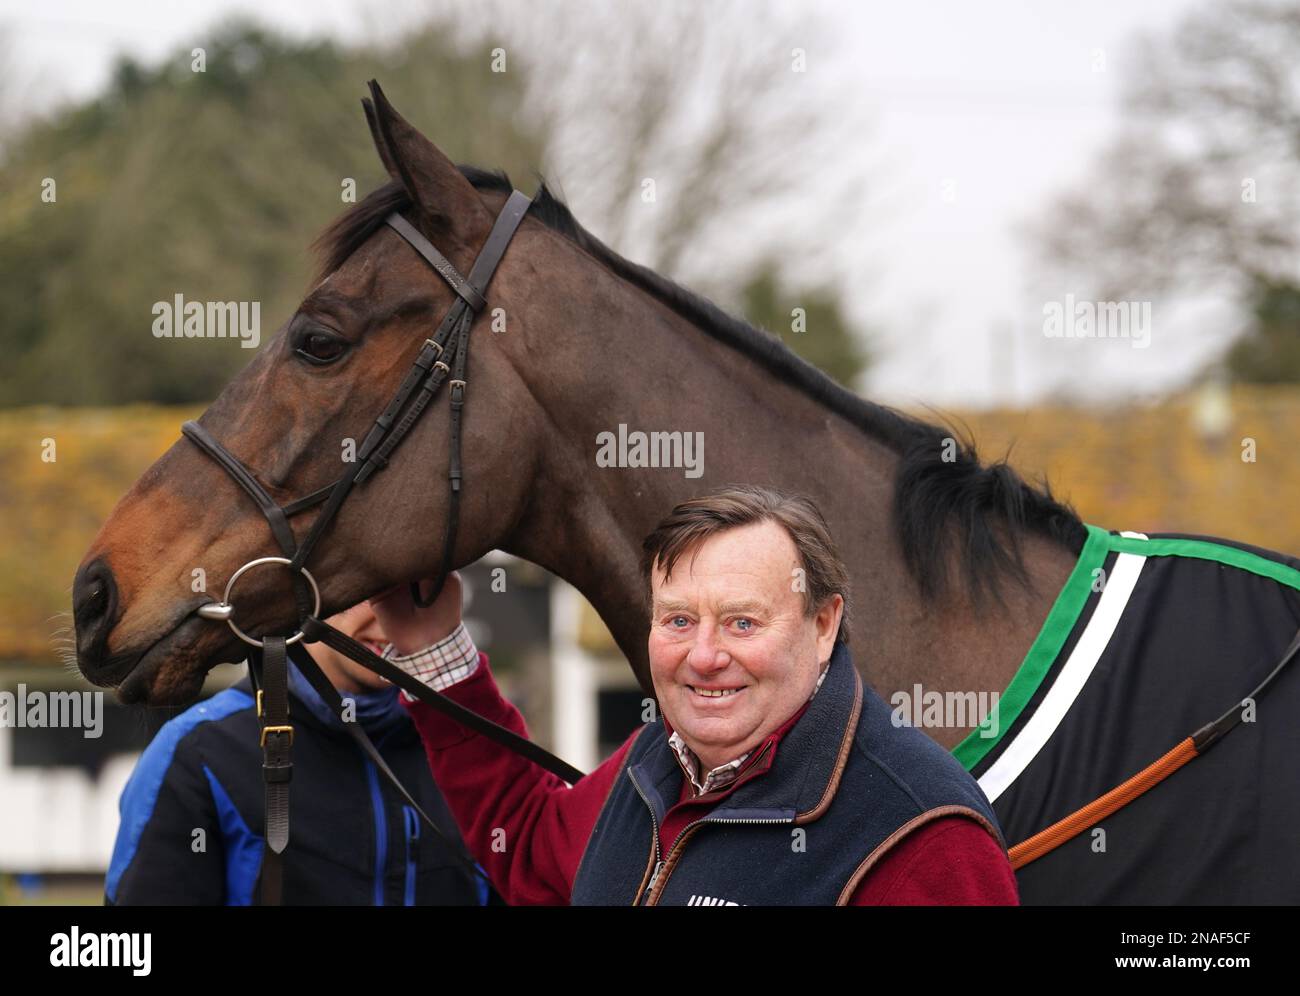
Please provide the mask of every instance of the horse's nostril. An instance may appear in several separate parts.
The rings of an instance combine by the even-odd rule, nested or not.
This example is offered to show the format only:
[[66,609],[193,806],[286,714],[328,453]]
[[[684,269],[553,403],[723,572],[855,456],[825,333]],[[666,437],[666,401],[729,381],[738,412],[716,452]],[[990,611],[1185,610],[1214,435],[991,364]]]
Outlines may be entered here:
[[115,615],[117,590],[112,571],[98,559],[81,570],[73,581],[73,610],[78,658],[85,664],[93,664],[94,660],[102,656]]

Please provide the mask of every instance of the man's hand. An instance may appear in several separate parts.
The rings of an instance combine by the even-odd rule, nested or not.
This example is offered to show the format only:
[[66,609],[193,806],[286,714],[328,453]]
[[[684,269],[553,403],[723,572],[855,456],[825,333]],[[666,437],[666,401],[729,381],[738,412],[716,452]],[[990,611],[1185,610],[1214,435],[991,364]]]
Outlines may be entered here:
[[[418,608],[412,600],[409,583],[401,583],[370,599],[369,603],[386,636],[394,645],[398,654],[408,655],[424,649],[450,635],[462,620],[462,584],[458,572],[453,571],[448,576],[441,592],[435,602],[427,608]],[[421,599],[427,598],[436,584],[436,579],[425,579],[419,582]]]

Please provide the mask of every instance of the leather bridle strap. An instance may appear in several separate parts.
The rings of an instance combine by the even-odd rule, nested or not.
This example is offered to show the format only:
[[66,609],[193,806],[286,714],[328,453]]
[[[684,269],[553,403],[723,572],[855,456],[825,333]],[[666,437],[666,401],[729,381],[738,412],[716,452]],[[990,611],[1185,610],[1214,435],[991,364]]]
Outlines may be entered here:
[[312,616],[308,616],[300,623],[305,642],[321,642],[395,684],[414,698],[424,702],[465,726],[510,749],[571,784],[582,778],[583,773],[546,750],[536,743],[470,710],[426,685],[334,627]]
[[386,223],[395,230],[423,256],[475,313],[480,312],[486,303],[482,290],[463,278],[451,263],[420,232],[398,213],[394,212],[386,218]]
[[[455,542],[461,490],[460,441],[469,329],[475,314],[471,301],[483,302],[487,286],[532,201],[526,195],[514,190],[498,215],[466,281],[460,280],[454,268],[423,235],[396,213],[386,218],[387,224],[407,241],[459,295],[442,322],[434,339],[427,340],[411,373],[387,409],[380,415],[358,451],[356,463],[332,490],[327,504],[293,557],[292,571],[302,566],[355,483],[364,482],[374,470],[385,467],[392,452],[412,427],[450,371],[444,354],[451,343],[457,373],[451,384],[451,436],[449,444],[449,479],[451,486],[443,562],[434,599],[444,584]],[[415,371],[424,373],[421,391],[399,422],[392,422],[422,379]],[[431,603],[420,599],[417,583],[412,583],[413,599],[423,607]]]
[[466,355],[468,350],[466,341],[470,325],[469,320],[463,320],[460,325],[459,336],[455,357],[455,375],[451,382],[449,405],[451,428],[448,450],[449,501],[443,545],[443,555],[435,586],[427,599],[421,596],[418,581],[409,586],[413,603],[422,608],[430,607],[438,598],[452,569],[453,556],[459,521],[462,470],[461,465],[461,425],[466,383],[465,378]]
[[[451,568],[458,529],[461,492],[461,422],[467,384],[466,375],[469,331],[474,317],[485,304],[484,294],[497,265],[531,204],[526,195],[514,190],[497,218],[486,242],[471,268],[467,283],[471,291],[478,294],[478,303],[457,289],[468,310],[453,318],[458,309],[454,307],[447,317],[454,326],[454,370],[450,385],[450,430],[448,461],[449,502],[443,546],[443,557],[435,586],[427,599],[421,596],[418,582],[411,582],[410,589],[413,602],[421,608],[431,606],[442,591]],[[435,260],[441,260],[451,272],[456,272],[434,246],[399,215],[389,216],[388,224],[446,278],[446,274]],[[389,445],[381,455],[385,460],[391,449]]]
[[[571,784],[583,777],[583,773],[529,740],[475,713],[430,688],[337,629],[313,616],[307,616],[301,624],[305,642],[321,642],[393,682],[413,697],[425,702],[464,725],[511,749]],[[456,861],[469,876],[489,881],[485,872],[464,850],[448,837],[412,796],[389,766],[360,725],[345,716],[343,698],[302,644],[287,647],[288,655],[317,693],[340,720],[346,730],[378,770],[445,844]],[[279,854],[269,851],[264,858],[263,881],[279,875]],[[268,892],[263,886],[264,903]]]
[[339,719],[362,751],[402,797],[444,843],[455,860],[470,877],[488,880],[487,876],[466,852],[446,835],[414,798],[401,782],[360,725],[344,715],[345,704],[341,695],[302,645],[298,644],[288,648],[289,655],[308,682]]
[[261,902],[266,905],[279,905],[282,891],[282,853],[289,842],[289,785],[292,775],[291,750],[294,732],[289,722],[288,699],[287,647],[284,637],[267,635],[261,653],[261,675],[256,697],[263,761],[265,809],[265,845],[261,881]]
[[[201,424],[188,420],[181,427],[182,433],[187,436],[206,453],[224,467],[229,474],[255,501],[267,520],[274,538],[286,558],[293,558],[296,551],[296,541],[288,519],[293,513],[289,507],[281,508],[243,464],[226,450]],[[294,583],[294,594],[299,616],[309,613],[312,602],[299,572],[294,572],[292,579]]]
[[291,528],[288,522],[288,515],[242,464],[235,458],[199,423],[190,421],[183,424],[182,432],[186,435],[211,457],[223,466],[233,479],[251,496],[267,519],[276,542],[287,557],[292,557],[297,545]]

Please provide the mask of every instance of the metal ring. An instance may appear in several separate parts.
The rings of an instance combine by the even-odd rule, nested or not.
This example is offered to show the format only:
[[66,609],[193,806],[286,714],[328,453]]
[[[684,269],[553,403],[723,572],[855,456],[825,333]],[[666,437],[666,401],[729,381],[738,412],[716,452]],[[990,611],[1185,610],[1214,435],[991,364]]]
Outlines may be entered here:
[[[223,596],[222,606],[231,606],[230,597],[234,584],[243,574],[253,567],[265,564],[278,564],[289,565],[293,562],[287,558],[276,556],[269,556],[250,561],[238,569],[229,580]],[[318,617],[321,607],[321,597],[317,583],[304,566],[298,569],[308,581],[314,595],[315,603],[312,615]],[[236,625],[231,615],[226,621],[235,634],[245,642],[259,648],[264,646],[264,641],[252,638],[246,634]],[[286,640],[286,646],[302,640],[305,634],[299,629],[295,634]]]

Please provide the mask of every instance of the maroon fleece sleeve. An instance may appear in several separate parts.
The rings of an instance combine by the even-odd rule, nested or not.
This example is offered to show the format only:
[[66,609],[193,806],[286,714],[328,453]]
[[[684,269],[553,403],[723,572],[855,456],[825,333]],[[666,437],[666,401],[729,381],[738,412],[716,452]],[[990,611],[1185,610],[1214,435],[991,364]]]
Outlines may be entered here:
[[[567,905],[581,857],[636,732],[607,760],[570,788],[560,778],[510,750],[466,728],[425,703],[402,700],[423,739],[434,780],[447,801],[469,849],[506,902],[513,905]],[[489,668],[487,656],[480,651],[478,668],[472,676],[445,689],[445,696],[524,737],[530,736],[522,714],[501,695]]]
[[901,840],[859,884],[850,901],[850,905],[1020,905],[1014,872],[1006,855],[988,832],[973,820],[962,816],[945,816],[924,825]]

